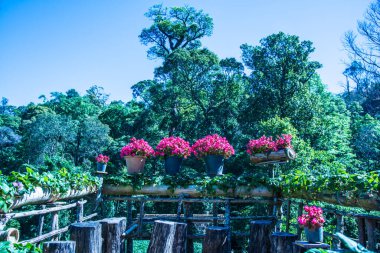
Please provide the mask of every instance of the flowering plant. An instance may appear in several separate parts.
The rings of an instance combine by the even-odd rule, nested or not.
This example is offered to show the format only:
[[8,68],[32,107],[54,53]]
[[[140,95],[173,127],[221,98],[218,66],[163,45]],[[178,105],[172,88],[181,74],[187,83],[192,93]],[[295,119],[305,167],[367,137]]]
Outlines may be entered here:
[[272,137],[266,137],[265,135],[255,140],[250,140],[248,144],[247,145],[247,153],[251,155],[253,155],[259,153],[267,153],[269,152],[281,150],[286,148],[290,148],[292,147],[291,143],[292,137],[292,135],[288,134],[281,134],[275,142]]
[[154,151],[152,147],[143,139],[137,139],[134,137],[130,139],[130,143],[125,146],[121,149],[120,154],[121,157],[130,156],[140,156],[149,157],[153,155],[154,155]]
[[155,155],[164,157],[167,156],[175,156],[182,157],[186,158],[191,155],[191,148],[189,142],[186,141],[179,137],[169,137],[161,140],[159,144],[157,145]]
[[223,155],[226,159],[235,154],[235,152],[233,148],[229,143],[225,137],[222,137],[216,134],[212,135],[209,135],[203,138],[198,140],[193,144],[192,149],[193,154],[198,158],[202,158],[203,156],[210,155]]
[[282,134],[282,136],[277,138],[276,145],[277,150],[279,150],[287,148],[292,148],[291,142],[292,138],[292,135],[290,134]]
[[250,156],[251,155],[259,153],[267,153],[273,151],[277,151],[277,147],[276,142],[272,140],[272,137],[266,137],[265,135],[255,140],[250,140],[248,144],[247,145],[247,152]]
[[99,163],[104,163],[104,164],[108,163],[109,159],[109,157],[105,155],[101,154],[100,154],[96,157],[96,161]]
[[314,229],[317,228],[322,227],[325,220],[323,217],[323,209],[315,206],[304,206],[304,210],[308,213],[306,214],[302,214],[302,215],[298,217],[298,222],[301,227],[306,227],[310,229]]

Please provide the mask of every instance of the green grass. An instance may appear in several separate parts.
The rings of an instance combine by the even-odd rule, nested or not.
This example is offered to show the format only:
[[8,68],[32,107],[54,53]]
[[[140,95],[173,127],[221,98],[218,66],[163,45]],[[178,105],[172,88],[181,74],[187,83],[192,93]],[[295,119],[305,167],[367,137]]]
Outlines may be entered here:
[[[134,240],[133,245],[133,252],[136,253],[146,253],[149,244],[149,240]],[[194,245],[194,253],[201,253],[202,251],[202,244],[197,242],[195,242]]]

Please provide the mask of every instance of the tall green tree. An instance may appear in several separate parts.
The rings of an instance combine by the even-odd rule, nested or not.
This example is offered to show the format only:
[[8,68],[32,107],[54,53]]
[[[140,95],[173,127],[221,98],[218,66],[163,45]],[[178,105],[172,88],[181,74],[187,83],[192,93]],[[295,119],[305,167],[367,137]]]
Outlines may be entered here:
[[209,36],[212,34],[213,26],[212,18],[207,14],[188,6],[182,7],[176,7],[168,8],[161,5],[155,5],[144,15],[154,22],[149,28],[144,28],[139,37],[143,45],[151,45],[148,51],[148,58],[166,58],[169,54],[177,49],[182,48],[192,49],[201,47],[200,39],[205,36]]

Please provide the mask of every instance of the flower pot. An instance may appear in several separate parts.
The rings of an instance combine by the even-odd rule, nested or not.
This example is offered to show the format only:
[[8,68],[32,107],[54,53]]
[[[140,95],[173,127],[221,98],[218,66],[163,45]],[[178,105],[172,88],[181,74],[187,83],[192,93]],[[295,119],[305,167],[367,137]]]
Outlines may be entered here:
[[212,177],[218,175],[222,175],[223,173],[224,160],[224,156],[222,155],[207,155],[205,158],[206,167],[206,171],[208,175]]
[[308,229],[310,228],[305,227],[304,229],[306,237],[306,240],[311,243],[322,243],[323,241],[323,227]]
[[105,172],[106,170],[107,164],[105,163],[97,163],[97,171],[100,172]]
[[174,175],[178,173],[180,169],[183,159],[182,157],[174,156],[170,156],[165,158],[165,169],[166,173],[170,175]]
[[133,174],[142,173],[144,169],[146,158],[147,157],[139,156],[125,156],[124,159],[126,160],[127,170],[127,171],[129,174]]

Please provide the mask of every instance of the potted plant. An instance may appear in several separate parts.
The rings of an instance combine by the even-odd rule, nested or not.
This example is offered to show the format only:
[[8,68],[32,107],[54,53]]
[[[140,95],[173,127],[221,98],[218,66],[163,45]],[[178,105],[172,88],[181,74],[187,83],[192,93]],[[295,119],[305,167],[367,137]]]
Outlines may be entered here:
[[255,164],[265,162],[285,162],[296,157],[296,155],[291,145],[292,135],[288,134],[283,134],[278,137],[275,142],[272,137],[266,137],[265,135],[259,138],[260,139],[250,140],[247,146],[247,152],[250,156],[250,160]]
[[191,149],[190,144],[186,141],[179,137],[169,137],[161,140],[159,144],[157,145],[155,154],[156,156],[164,158],[165,162],[165,169],[166,173],[170,175],[174,175],[178,173],[180,169],[183,159],[191,155]]
[[109,157],[105,155],[101,154],[100,154],[96,157],[97,165],[97,171],[100,172],[104,172],[106,171],[106,167],[109,160]]
[[223,171],[224,159],[228,159],[230,156],[234,155],[235,152],[233,148],[229,143],[226,138],[220,136],[216,134],[212,135],[209,135],[203,138],[196,141],[192,147],[192,151],[195,156],[199,159],[204,159],[206,164],[206,170],[208,175],[211,176],[222,175]]
[[130,139],[130,143],[123,147],[120,152],[120,156],[126,160],[127,170],[129,174],[134,174],[143,172],[143,171],[145,164],[146,158],[148,158],[153,155],[154,155],[154,151],[152,147],[143,139],[137,139],[133,137],[133,138]]
[[322,243],[323,241],[323,225],[325,221],[323,217],[323,209],[315,206],[304,206],[304,210],[308,213],[302,215],[298,217],[298,222],[301,228],[304,228],[305,233],[307,241],[311,243]]

